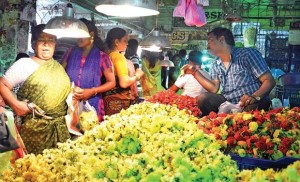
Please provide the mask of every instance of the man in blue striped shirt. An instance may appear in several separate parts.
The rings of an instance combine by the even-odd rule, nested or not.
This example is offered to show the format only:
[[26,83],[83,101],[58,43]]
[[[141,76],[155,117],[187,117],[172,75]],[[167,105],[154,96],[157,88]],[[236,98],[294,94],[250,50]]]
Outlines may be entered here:
[[[220,105],[226,101],[228,101],[234,104],[239,104],[241,108],[244,108],[244,111],[248,111],[258,109],[268,110],[270,106],[271,102],[268,96],[270,92],[276,84],[264,59],[259,51],[253,48],[235,48],[234,38],[232,32],[226,28],[218,27],[208,33],[208,43],[207,48],[210,53],[218,57],[214,62],[211,70],[210,71],[211,80],[204,77],[199,71],[194,72],[197,68],[189,66],[184,67],[185,73],[192,72],[197,81],[208,91],[208,93],[204,93],[199,96],[198,105],[202,112],[202,116],[208,115],[212,111],[217,112]],[[221,89],[221,95],[216,93]]]

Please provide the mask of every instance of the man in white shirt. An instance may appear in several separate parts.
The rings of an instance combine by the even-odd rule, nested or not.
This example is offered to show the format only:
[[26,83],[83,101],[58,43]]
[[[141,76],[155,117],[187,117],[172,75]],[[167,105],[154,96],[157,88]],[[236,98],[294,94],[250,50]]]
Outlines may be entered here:
[[[175,83],[170,88],[170,90],[172,90],[176,92],[181,88],[183,89],[182,95],[187,95],[191,97],[196,97],[200,95],[201,93],[206,92],[207,92],[195,78],[194,78],[193,74],[188,74],[180,75],[177,79]],[[201,60],[203,55],[202,54],[200,51],[191,51],[188,56],[189,65],[190,64],[195,65],[201,67]],[[203,76],[204,75],[206,78],[210,79],[210,78],[209,74],[205,71],[203,70],[199,70]]]

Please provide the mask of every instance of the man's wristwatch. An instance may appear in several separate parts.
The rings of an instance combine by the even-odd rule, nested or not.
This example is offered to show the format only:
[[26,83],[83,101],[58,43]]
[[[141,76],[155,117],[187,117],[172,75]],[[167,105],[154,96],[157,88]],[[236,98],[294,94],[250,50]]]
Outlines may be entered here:
[[261,97],[253,95],[252,96],[255,100],[257,102],[261,100]]

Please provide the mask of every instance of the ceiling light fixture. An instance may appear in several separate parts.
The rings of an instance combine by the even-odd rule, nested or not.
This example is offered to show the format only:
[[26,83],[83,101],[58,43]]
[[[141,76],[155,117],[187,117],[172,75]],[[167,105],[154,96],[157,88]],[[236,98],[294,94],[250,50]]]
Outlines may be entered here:
[[152,35],[151,32],[140,42],[140,46],[142,48],[140,49],[147,50],[155,52],[161,52],[162,50],[162,48],[171,48],[171,47],[170,43],[166,36],[163,36],[161,35],[159,30],[155,28],[156,29],[152,30]]
[[170,58],[166,56],[165,55],[164,60],[161,61],[159,65],[163,67],[175,67],[173,62],[168,59]]
[[154,0],[105,0],[95,7],[95,8],[98,12],[102,13],[108,16],[125,17],[134,17],[147,16],[158,15],[159,11],[156,9],[156,5]]
[[230,15],[225,16],[225,20],[232,22],[239,22],[243,19],[242,18],[240,15],[236,14],[236,11],[235,13],[236,10],[233,10],[233,13],[229,14]]
[[169,88],[169,79],[170,67],[175,67],[173,62],[169,60],[169,58],[170,57],[166,56],[165,55],[164,60],[160,61],[159,65],[162,67],[165,67],[166,69],[165,88]]
[[90,37],[90,35],[88,29],[85,24],[81,21],[77,19],[74,18],[74,13],[73,8],[71,3],[68,3],[63,13],[63,16],[57,16],[49,20],[45,27],[44,32],[50,34],[57,36],[57,38],[65,37],[68,38],[85,38]]

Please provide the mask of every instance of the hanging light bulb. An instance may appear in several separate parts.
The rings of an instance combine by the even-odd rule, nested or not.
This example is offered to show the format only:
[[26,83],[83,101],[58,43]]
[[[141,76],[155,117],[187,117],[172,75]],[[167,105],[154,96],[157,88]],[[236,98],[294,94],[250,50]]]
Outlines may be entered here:
[[126,17],[134,17],[147,16],[158,15],[160,11],[157,11],[155,1],[151,0],[105,0],[100,2],[100,4],[96,6],[96,10],[99,12],[109,16]]
[[165,55],[164,60],[160,61],[160,64],[159,65],[163,67],[174,67],[174,63],[171,61],[170,61],[168,56],[166,56]]
[[175,67],[174,63],[171,61],[170,61],[168,56],[166,56],[165,55],[164,60],[160,61],[159,65],[162,67],[165,67],[166,69],[165,68],[166,72],[166,76],[165,81],[166,79],[165,88],[169,88],[169,79],[170,67]]
[[142,40],[140,44],[141,49],[146,50],[152,51],[155,52],[161,52],[162,50],[162,48],[171,48],[170,42],[169,41],[166,36],[164,36],[160,35],[160,31],[159,30],[155,28],[152,32],[152,35],[151,33]]
[[239,22],[243,19],[242,18],[240,15],[236,14],[236,10],[233,10],[233,13],[229,14],[230,15],[225,16],[225,20],[232,22]]
[[[162,48],[171,48],[171,45],[169,41],[166,36],[163,36],[161,35],[157,25],[158,25],[158,16],[156,16],[155,21],[155,28],[141,41],[139,45],[140,45],[141,49],[146,50],[153,52],[161,52],[162,50]],[[157,10],[158,8],[158,4],[160,3],[157,3]]]
[[45,27],[44,32],[50,34],[57,36],[57,38],[65,37],[70,38],[85,38],[90,37],[88,29],[85,24],[81,21],[77,19],[74,18],[74,13],[73,8],[71,3],[68,3],[67,6],[64,11],[63,16],[57,16],[49,20]]

